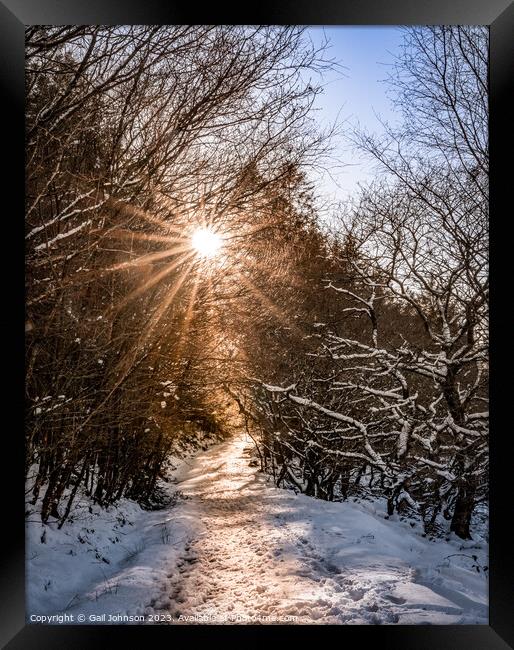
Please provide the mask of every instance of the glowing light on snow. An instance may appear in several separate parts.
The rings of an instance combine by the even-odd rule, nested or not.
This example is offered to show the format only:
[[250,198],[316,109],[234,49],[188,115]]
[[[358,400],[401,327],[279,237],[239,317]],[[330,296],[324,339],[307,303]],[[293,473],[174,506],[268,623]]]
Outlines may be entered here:
[[221,238],[218,234],[207,228],[202,228],[194,231],[192,238],[192,246],[200,256],[209,258],[217,254],[222,244]]

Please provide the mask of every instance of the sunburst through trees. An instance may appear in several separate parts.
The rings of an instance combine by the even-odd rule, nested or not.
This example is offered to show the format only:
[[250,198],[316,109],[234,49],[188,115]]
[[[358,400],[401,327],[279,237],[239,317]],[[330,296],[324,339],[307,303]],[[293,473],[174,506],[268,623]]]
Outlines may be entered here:
[[408,508],[436,535],[443,517],[459,537],[469,537],[472,513],[487,497],[487,204],[488,192],[486,34],[481,28],[417,28],[410,30],[392,82],[406,123],[400,132],[388,128],[380,141],[360,131],[349,138],[381,164],[384,176],[336,214],[334,233],[324,226],[309,170],[329,163],[331,129],[322,131],[311,116],[326,71],[338,66],[297,27],[191,26],[36,26],[27,28],[26,106],[27,464],[32,502],[41,501],[41,517],[66,522],[79,489],[102,506],[128,496],[150,507],[159,502],[158,484],[170,449],[193,427],[228,436],[235,421],[255,439],[263,468],[278,483],[324,499],[384,496],[390,513]]

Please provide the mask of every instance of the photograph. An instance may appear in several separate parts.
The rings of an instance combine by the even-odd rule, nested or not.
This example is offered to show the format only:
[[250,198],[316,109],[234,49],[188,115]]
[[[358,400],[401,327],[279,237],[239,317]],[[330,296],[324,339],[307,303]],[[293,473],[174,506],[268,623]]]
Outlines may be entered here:
[[25,281],[25,618],[27,626],[242,626],[489,626],[489,169],[490,27],[484,24],[356,25],[105,24],[26,24],[24,49]]

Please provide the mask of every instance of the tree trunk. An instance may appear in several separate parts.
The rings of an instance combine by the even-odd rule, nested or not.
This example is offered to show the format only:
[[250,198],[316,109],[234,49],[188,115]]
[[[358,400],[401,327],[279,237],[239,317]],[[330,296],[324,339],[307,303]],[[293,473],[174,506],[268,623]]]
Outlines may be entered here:
[[455,507],[451,523],[450,528],[456,535],[463,539],[472,539],[470,532],[471,517],[474,509],[475,502],[474,498],[475,494],[475,487],[468,480],[459,486]]
[[347,500],[348,496],[349,489],[350,483],[350,473],[347,469],[341,474],[340,483],[340,487],[341,493],[343,497],[343,500]]
[[305,490],[305,495],[310,496],[316,496],[316,492],[317,484],[316,480],[310,475],[307,478],[307,484]]

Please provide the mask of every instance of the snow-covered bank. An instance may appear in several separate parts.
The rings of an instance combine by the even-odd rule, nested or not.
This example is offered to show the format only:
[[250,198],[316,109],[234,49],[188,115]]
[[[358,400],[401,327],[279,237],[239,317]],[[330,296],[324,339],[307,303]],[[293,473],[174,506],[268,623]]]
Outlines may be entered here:
[[[274,487],[248,463],[251,443],[239,438],[215,446],[182,465],[174,474],[183,497],[172,509],[150,512],[130,513],[134,522],[115,529],[122,541],[112,545],[110,565],[94,555],[93,544],[83,555],[88,558],[91,583],[80,586],[81,563],[72,555],[48,568],[46,579],[37,558],[29,559],[29,613],[69,613],[85,616],[85,623],[109,623],[109,615],[146,616],[163,623],[226,623],[459,624],[487,624],[487,579],[480,567],[487,565],[487,550],[481,542],[462,543],[459,539],[429,541],[404,522],[387,520],[367,504],[325,502]],[[45,592],[41,585],[45,579],[55,581]],[[77,542],[70,538],[70,550],[77,552]],[[51,532],[46,549],[52,550]],[[44,546],[32,544],[33,553]],[[106,614],[106,620],[89,618]]]
[[45,617],[67,612],[70,608],[88,606],[101,609],[110,602],[113,609],[134,608],[136,603],[146,605],[153,586],[166,578],[166,567],[181,553],[192,526],[182,523],[177,517],[170,523],[175,504],[181,497],[176,484],[176,473],[190,464],[193,457],[219,440],[206,434],[191,433],[188,441],[179,442],[169,460],[167,471],[167,483],[161,482],[161,486],[171,503],[165,510],[146,511],[132,500],[124,499],[106,509],[93,505],[87,497],[77,498],[70,518],[60,530],[56,521],[51,518],[48,524],[42,525],[39,514],[39,503],[34,506],[27,505],[26,532],[26,617],[29,622],[31,616]]

